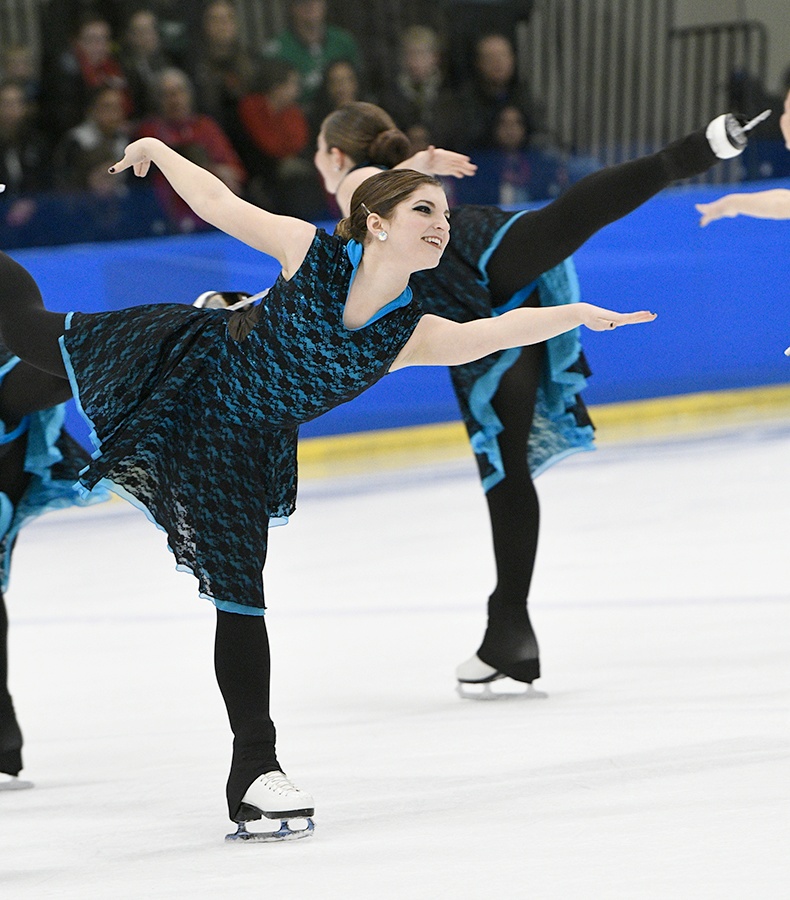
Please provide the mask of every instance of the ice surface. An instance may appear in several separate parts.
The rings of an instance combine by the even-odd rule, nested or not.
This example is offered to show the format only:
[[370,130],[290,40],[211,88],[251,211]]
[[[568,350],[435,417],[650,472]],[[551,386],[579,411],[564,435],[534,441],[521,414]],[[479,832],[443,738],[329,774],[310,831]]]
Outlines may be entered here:
[[27,741],[24,775],[36,782],[35,790],[0,794],[0,896],[4,898],[219,898],[249,896],[301,900],[425,898],[606,898],[779,898],[790,892],[789,543],[790,427],[777,425],[693,440],[610,447],[566,461],[539,479],[544,526],[531,606],[542,654],[544,702],[477,703],[456,697],[452,672],[479,644],[493,571],[484,503],[471,462],[302,484],[299,510],[288,527],[272,532],[266,583],[273,657],[273,706],[281,759],[289,776],[317,798],[314,837],[283,845],[228,845],[223,792],[231,741],[212,671],[213,608],[197,597],[192,577],[175,572],[161,533],[124,503],[49,515],[22,532],[9,593],[12,689]]

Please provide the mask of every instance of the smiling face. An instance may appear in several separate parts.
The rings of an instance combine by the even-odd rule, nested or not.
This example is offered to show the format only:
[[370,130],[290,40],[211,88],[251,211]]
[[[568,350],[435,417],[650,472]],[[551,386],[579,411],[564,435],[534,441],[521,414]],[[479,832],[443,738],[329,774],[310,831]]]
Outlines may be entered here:
[[[390,252],[396,253],[407,262],[412,272],[436,267],[450,238],[449,210],[445,193],[441,187],[431,184],[425,184],[418,187],[408,198],[397,205],[389,219],[381,219],[381,226],[388,236],[384,244]],[[377,232],[376,223],[371,221],[374,226],[373,236],[375,241]]]

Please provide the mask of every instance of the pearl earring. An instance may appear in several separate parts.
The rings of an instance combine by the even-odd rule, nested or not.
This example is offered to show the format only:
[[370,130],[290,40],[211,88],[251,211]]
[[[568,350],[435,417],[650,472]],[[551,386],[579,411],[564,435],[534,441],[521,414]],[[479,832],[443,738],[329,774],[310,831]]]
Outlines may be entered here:
[[386,231],[382,230],[383,231],[378,232],[377,237],[381,242],[386,241],[388,237],[388,233]]

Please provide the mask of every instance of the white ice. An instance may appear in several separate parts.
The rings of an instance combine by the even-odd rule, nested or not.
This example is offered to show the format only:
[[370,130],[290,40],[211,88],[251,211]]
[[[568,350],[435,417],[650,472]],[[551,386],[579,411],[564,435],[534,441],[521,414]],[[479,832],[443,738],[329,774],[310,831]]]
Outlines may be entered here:
[[790,896],[790,722],[788,717],[790,618],[790,428],[785,422],[692,439],[605,447],[564,462],[539,479],[544,528],[531,606],[541,644],[545,700],[484,703],[459,700],[454,693],[453,668],[475,650],[483,631],[485,599],[494,578],[484,505],[471,460],[353,478],[303,482],[298,512],[288,527],[273,532],[266,580],[274,668],[273,703],[281,760],[290,777],[317,798],[314,837],[290,844],[228,845],[223,793],[231,742],[212,668],[213,609],[196,595],[192,577],[175,572],[162,535],[120,500],[99,508],[52,514],[26,529],[18,544],[10,593],[12,689],[26,737],[24,774],[37,785],[30,791],[0,793],[0,898],[199,898],[262,897],[292,900],[423,898],[585,898],[782,898]]

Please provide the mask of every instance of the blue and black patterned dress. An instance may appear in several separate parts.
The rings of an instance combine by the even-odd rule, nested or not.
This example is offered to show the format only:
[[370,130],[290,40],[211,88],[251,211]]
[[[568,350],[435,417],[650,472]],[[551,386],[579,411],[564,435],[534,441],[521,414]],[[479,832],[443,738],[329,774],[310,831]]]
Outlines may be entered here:
[[102,482],[140,507],[165,531],[178,565],[198,578],[201,595],[228,611],[263,614],[262,576],[269,524],[286,519],[295,509],[297,475],[296,448],[299,425],[354,397],[385,375],[412,333],[422,313],[408,288],[360,329],[349,330],[342,321],[347,295],[363,253],[360,245],[318,231],[301,267],[288,282],[280,276],[260,305],[242,311],[202,310],[176,304],[152,305],[95,314],[69,313],[62,342],[63,355],[80,410],[92,428],[96,453],[80,479],[89,490]]
[[[522,305],[537,287],[541,306],[553,306],[579,301],[579,288],[574,265],[570,258],[539,276],[537,280],[521,289],[502,306],[492,308],[492,296],[488,287],[487,264],[509,227],[525,212],[507,212],[491,206],[460,206],[451,210],[451,239],[438,267],[414,274],[410,281],[424,311],[461,322],[496,316]],[[590,373],[583,356],[578,328],[546,341],[545,371],[538,391],[527,451],[529,467],[534,477],[549,466],[573,452],[593,449],[594,431],[580,394]],[[478,464],[484,489],[489,490],[504,479],[505,475],[498,439],[503,427],[491,403],[503,375],[517,360],[521,350],[517,348],[493,354],[477,361],[450,369],[451,379]]]

